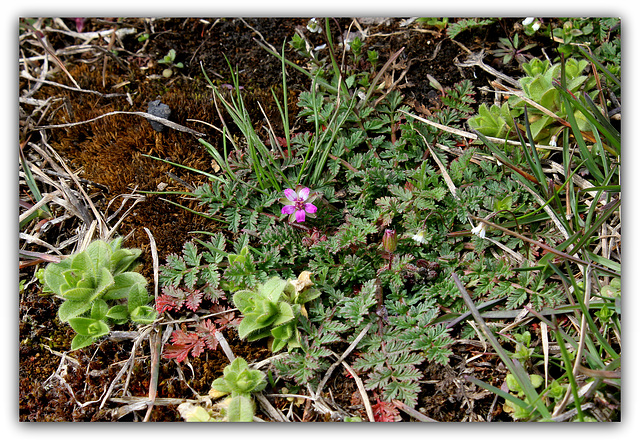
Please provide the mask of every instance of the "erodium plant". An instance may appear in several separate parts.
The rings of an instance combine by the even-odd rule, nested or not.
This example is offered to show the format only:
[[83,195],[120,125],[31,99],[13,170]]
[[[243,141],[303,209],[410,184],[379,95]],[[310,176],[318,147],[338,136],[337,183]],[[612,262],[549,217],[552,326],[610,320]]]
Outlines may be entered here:
[[72,255],[58,263],[51,263],[38,275],[46,292],[52,292],[64,300],[58,311],[58,317],[63,322],[67,322],[77,334],[72,341],[70,349],[75,350],[88,346],[100,337],[110,334],[110,324],[123,324],[129,321],[144,324],[152,323],[156,317],[156,310],[146,304],[151,300],[146,288],[147,282],[144,276],[132,270],[142,250],[121,248],[122,239],[118,238],[108,243],[100,240],[92,242],[84,251]]
[[[179,303],[185,293],[203,292],[215,300],[230,300],[243,316],[237,334],[245,340],[270,339],[270,351],[282,353],[273,362],[272,374],[282,383],[322,391],[321,377],[333,366],[335,354],[353,345],[347,360],[372,396],[383,402],[400,401],[413,409],[423,399],[427,365],[448,365],[454,352],[453,333],[465,340],[479,335],[474,325],[461,324],[459,333],[454,328],[474,303],[501,304],[501,309],[521,311],[526,305],[537,312],[565,312],[576,309],[564,285],[574,285],[573,295],[583,293],[571,273],[565,274],[539,244],[579,250],[589,248],[591,235],[618,209],[620,134],[592,100],[593,88],[584,60],[566,61],[564,68],[536,60],[523,66],[522,90],[501,108],[485,110],[474,128],[482,135],[485,126],[497,135],[518,138],[523,149],[477,145],[455,135],[476,111],[474,83],[466,80],[440,90],[439,104],[419,107],[428,120],[411,113],[399,89],[380,90],[383,77],[403,51],[391,55],[381,67],[374,50],[364,60],[362,43],[351,42],[340,65],[329,40],[326,51],[313,49],[330,37],[328,23],[322,33],[306,32],[293,39],[290,45],[313,66],[308,72],[271,49],[266,49],[288,67],[308,74],[311,87],[298,96],[300,132],[270,124],[260,132],[244,117],[249,115],[237,93],[216,95],[221,115],[238,126],[246,140],[209,148],[224,174],[224,184],[212,177],[192,194],[201,204],[203,215],[225,225],[217,232],[193,231],[198,237],[186,243],[182,256],[169,256],[159,278],[165,294],[173,294],[169,302]],[[620,354],[606,342],[605,334],[618,334],[618,282],[606,279],[600,291],[607,301],[593,321],[607,326],[585,345],[591,370],[616,371]],[[507,399],[531,412],[529,419],[547,419],[552,415],[525,371],[510,370],[518,378],[525,400],[515,390]],[[558,126],[530,104],[531,100],[567,120],[550,161],[563,161],[565,168],[555,167],[560,181],[553,182],[533,145],[550,142]],[[513,341],[521,345],[499,355],[507,363],[537,364],[539,353],[524,331]],[[561,354],[574,399],[580,387],[572,378],[571,354]],[[618,266],[611,260],[585,249],[585,260],[594,261],[593,266]],[[579,341],[558,328],[555,339],[577,350]],[[569,186],[572,175],[593,176],[587,188]],[[308,271],[313,274],[315,286],[297,290],[302,278],[297,275]],[[473,290],[473,304],[462,300],[460,287]],[[478,385],[499,395],[504,391],[478,380]],[[519,132],[508,133],[515,123],[527,130]],[[590,197],[606,205],[584,205]],[[462,276],[459,287],[451,277],[456,273]],[[496,257],[496,246],[508,253]],[[599,345],[609,354],[602,358]]]

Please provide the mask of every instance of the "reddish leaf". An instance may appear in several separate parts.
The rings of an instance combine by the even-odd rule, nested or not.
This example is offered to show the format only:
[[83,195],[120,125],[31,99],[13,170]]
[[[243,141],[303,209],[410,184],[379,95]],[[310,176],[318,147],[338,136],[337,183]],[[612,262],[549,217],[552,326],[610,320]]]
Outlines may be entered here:
[[185,296],[184,291],[179,288],[172,286],[166,286],[156,300],[156,309],[160,314],[168,310],[176,311],[180,309],[184,302]]
[[229,313],[222,314],[218,316],[215,320],[215,324],[216,323],[221,326],[229,325],[233,325],[238,323],[242,320],[241,319],[237,317],[235,312],[227,312]]
[[172,333],[171,341],[174,344],[168,345],[164,348],[163,357],[168,359],[175,358],[178,362],[182,362],[187,358],[190,351],[191,351],[193,356],[199,356],[203,349],[203,345],[197,333],[186,333],[181,330],[177,330]]
[[161,314],[166,311],[170,311],[176,309],[176,300],[172,297],[168,295],[163,292],[157,297],[155,306],[159,314]]
[[203,339],[199,338],[194,345],[191,350],[191,355],[194,357],[199,357],[200,355],[204,350],[204,344]]
[[202,300],[203,294],[200,290],[194,290],[187,294],[186,299],[186,304],[187,308],[195,312],[198,308]]
[[376,402],[372,407],[374,418],[376,422],[397,422],[401,420],[400,413],[396,407],[396,406],[389,402],[381,401],[375,394]]
[[214,324],[210,319],[206,319],[206,320],[197,324],[195,329],[200,338],[204,343],[208,349],[212,350],[216,349],[218,345],[218,341],[214,334],[217,330]]

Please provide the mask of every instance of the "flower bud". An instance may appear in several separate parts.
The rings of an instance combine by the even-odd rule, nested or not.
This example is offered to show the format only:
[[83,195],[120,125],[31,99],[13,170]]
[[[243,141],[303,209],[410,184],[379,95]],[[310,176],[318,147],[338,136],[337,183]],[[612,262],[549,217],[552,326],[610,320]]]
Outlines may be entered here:
[[396,249],[398,240],[397,235],[395,229],[386,229],[382,241],[384,250],[389,253],[393,253]]

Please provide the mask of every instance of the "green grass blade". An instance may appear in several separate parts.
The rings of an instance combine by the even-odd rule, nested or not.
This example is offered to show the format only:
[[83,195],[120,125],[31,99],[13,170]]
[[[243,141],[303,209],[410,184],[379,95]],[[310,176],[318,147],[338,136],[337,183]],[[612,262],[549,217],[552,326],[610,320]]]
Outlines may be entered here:
[[465,376],[465,379],[472,382],[480,387],[489,391],[505,399],[524,409],[530,409],[533,407],[528,404],[521,399],[509,393],[504,391],[499,388],[482,381],[472,376]]
[[615,76],[596,58],[591,55],[588,51],[584,50],[580,45],[575,46],[579,49],[586,58],[596,65],[596,67],[602,71],[608,79],[612,81],[616,85],[621,88],[621,81]]
[[536,148],[535,142],[532,135],[529,122],[527,106],[524,106],[524,125],[526,129],[527,136],[531,147],[529,149],[524,137],[518,127],[517,122],[514,118],[513,123],[515,128],[523,150],[523,152],[531,170],[538,181],[544,195],[548,197],[548,192],[546,184],[547,183],[547,179],[542,169],[542,167]]
[[[20,161],[22,165],[25,176],[25,180],[36,202],[41,200],[42,196],[35,180],[22,151],[21,146],[19,150]],[[51,216],[51,212],[47,205],[42,205],[41,209],[46,215],[47,217]]]
[[[223,169],[230,179],[237,179],[235,174],[230,167],[226,158],[226,154],[224,160],[218,151],[210,144],[203,139],[199,137],[198,141],[204,146],[207,151],[213,158],[219,166]],[[226,127],[223,130],[223,142],[225,145],[225,152],[226,150],[226,133],[225,135]]]
[[453,280],[479,327],[489,341],[500,358],[508,369],[516,378],[529,403],[534,406],[544,419],[551,420],[551,415],[531,383],[529,376],[522,366],[517,360],[512,360],[492,333],[474,304],[473,301],[460,281],[455,271],[452,275]]
[[219,218],[213,217],[205,213],[199,212],[180,204],[167,199],[162,198],[160,199],[175,206],[202,217],[215,221],[222,223],[226,223],[228,222],[224,220]]
[[210,173],[193,168],[161,158],[146,154],[142,154],[143,156],[169,164],[195,173],[200,174],[217,181],[223,184],[227,184],[227,181],[225,179]]
[[[563,88],[554,80],[553,85],[560,93],[563,99],[570,103],[572,106],[566,107],[568,120],[571,124],[570,118],[575,119],[572,112],[568,110],[574,108],[578,110],[592,123],[596,126],[601,133],[605,135],[607,139],[611,142],[615,151],[613,155],[620,155],[621,149],[621,143],[620,134],[616,132],[610,134],[597,120],[586,107],[579,102],[570,92]],[[574,125],[572,124],[572,128],[575,132]],[[575,128],[577,128],[576,124]]]

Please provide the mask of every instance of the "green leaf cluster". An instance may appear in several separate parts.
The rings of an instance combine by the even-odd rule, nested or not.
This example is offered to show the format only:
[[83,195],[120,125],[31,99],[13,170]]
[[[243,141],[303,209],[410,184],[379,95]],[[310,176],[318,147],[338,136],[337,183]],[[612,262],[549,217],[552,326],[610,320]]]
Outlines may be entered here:
[[267,383],[265,374],[258,370],[250,369],[246,361],[242,358],[235,358],[231,364],[226,366],[223,371],[223,376],[215,380],[212,385],[209,395],[213,398],[217,398],[224,395],[230,395],[230,399],[225,406],[228,421],[233,422],[252,422],[255,411],[255,405],[252,400],[251,394],[261,391],[266,387]]
[[71,348],[75,350],[89,345],[99,338],[110,333],[110,324],[122,324],[130,320],[137,323],[145,324],[152,323],[156,317],[156,310],[146,304],[151,300],[146,288],[148,282],[141,274],[131,271],[141,253],[139,249],[121,249],[122,239],[118,238],[108,243],[100,240],[92,242],[85,250],[70,256],[58,263],[50,263],[40,275],[44,291],[55,293],[65,301],[59,307],[58,316],[62,322],[68,322],[77,334],[72,341]]
[[256,290],[249,289],[237,291],[233,296],[233,301],[244,317],[237,329],[240,338],[252,341],[270,336],[270,346],[273,353],[277,352],[286,346],[289,350],[300,346],[300,336],[297,326],[297,316],[303,312],[304,304],[318,297],[321,293],[316,289],[307,287],[299,291],[292,282],[277,277],[273,277],[266,282],[258,286]]
[[232,363],[224,368],[223,372],[223,376],[214,381],[211,388],[215,395],[211,394],[212,397],[217,397],[229,394],[233,396],[244,395],[248,395],[262,390],[266,387],[267,383],[265,374],[258,370],[250,369],[246,361],[242,358],[235,358]]
[[606,65],[616,75],[620,74],[621,47],[620,28],[620,17],[572,17],[570,18],[561,18],[563,24],[552,29],[552,34],[555,40],[561,42],[558,47],[558,52],[562,53],[567,57],[579,55],[579,46],[587,45],[596,57]]
[[[522,115],[525,105],[528,109],[529,124],[533,138],[537,143],[548,144],[553,136],[562,128],[561,124],[553,117],[528,105],[523,99],[517,96],[513,96],[500,106],[481,104],[478,110],[478,114],[472,117],[468,121],[469,126],[487,136],[500,138],[517,139],[514,129],[514,120]],[[527,75],[519,80],[524,96],[540,105],[564,120],[568,119],[567,110],[560,93],[553,83],[560,80],[562,67],[560,62],[552,65],[549,61],[535,58],[528,63],[524,63],[522,67]],[[595,79],[582,73],[590,63],[586,60],[579,60],[571,58],[565,61],[564,72],[566,83],[566,89],[575,95],[579,90],[583,90],[591,95],[595,94]],[[588,121],[581,112],[572,110],[581,131],[590,131]]]
[[166,55],[162,59],[158,60],[158,64],[165,64],[169,66],[169,67],[163,70],[163,76],[167,78],[173,74],[173,68],[177,68],[180,69],[184,67],[183,63],[179,62],[175,64],[176,52],[174,49],[170,49]]
[[[504,410],[512,415],[513,418],[517,420],[527,420],[531,415],[532,411],[527,408],[522,407],[521,405],[513,401],[505,400]],[[509,373],[506,377],[506,381],[509,391],[514,392],[517,397],[524,400],[525,403],[527,403],[524,392],[517,380],[517,379],[513,374]],[[539,374],[532,374],[529,376],[533,388],[537,388],[542,385],[543,379]]]
[[205,407],[189,403],[184,403],[178,406],[178,410],[185,421],[190,422],[215,422],[219,421],[240,422],[252,422],[256,408],[251,394],[261,391],[266,387],[267,383],[265,374],[258,370],[252,370],[243,358],[236,358],[224,368],[223,375],[213,382],[208,395],[213,399],[229,396],[224,400],[212,405]]

